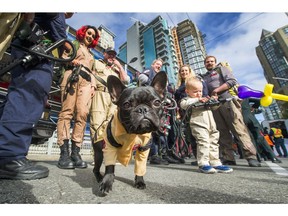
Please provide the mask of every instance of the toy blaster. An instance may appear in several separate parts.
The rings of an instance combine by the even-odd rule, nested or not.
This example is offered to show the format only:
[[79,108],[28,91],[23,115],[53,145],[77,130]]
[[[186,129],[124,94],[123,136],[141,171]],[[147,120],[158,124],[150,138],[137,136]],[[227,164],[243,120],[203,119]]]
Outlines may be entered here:
[[242,99],[251,98],[249,97],[256,98],[260,98],[260,104],[265,107],[270,106],[274,98],[275,99],[284,101],[288,101],[288,96],[286,95],[279,94],[273,93],[273,89],[274,85],[272,84],[266,84],[263,93],[262,91],[254,90],[248,87],[249,86],[242,85],[238,87],[238,97]]
[[[21,65],[26,68],[37,65],[39,63],[43,60],[49,60],[62,63],[67,63],[72,61],[76,56],[77,52],[75,47],[72,42],[66,39],[61,39],[53,43],[52,44],[49,40],[45,40],[45,35],[49,32],[45,32],[37,25],[39,24],[34,23],[29,36],[22,40],[32,46],[28,47],[12,43],[11,42],[11,46],[28,53],[21,58],[17,59],[12,59],[11,61],[0,64],[0,76],[8,72],[18,65]],[[69,58],[65,58],[55,57],[55,54],[61,50],[62,50],[65,44],[69,45],[71,48],[71,55]],[[22,38],[19,35],[18,38]]]

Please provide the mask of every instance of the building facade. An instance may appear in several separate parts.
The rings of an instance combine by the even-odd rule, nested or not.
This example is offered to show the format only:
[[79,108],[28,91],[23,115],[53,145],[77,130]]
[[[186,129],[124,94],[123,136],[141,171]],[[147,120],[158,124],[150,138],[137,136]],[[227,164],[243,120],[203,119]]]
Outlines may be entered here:
[[[267,82],[274,85],[273,92],[279,94],[288,95],[288,25],[286,25],[273,32],[271,32],[263,29],[259,42],[259,44],[256,48],[256,53],[259,60],[262,66],[264,73],[265,79],[266,77]],[[280,109],[283,116],[279,116],[282,117],[288,116],[288,102],[283,101],[279,100],[275,100]],[[276,119],[280,117],[273,113],[278,113],[277,108],[273,107],[274,112],[273,110],[272,115]]]
[[100,36],[101,36],[99,40],[98,45],[104,49],[109,48],[107,47],[112,47],[114,50],[115,46],[115,42],[114,40],[116,36],[114,33],[103,25],[102,24],[98,27],[99,33],[100,31]]
[[[153,60],[160,58],[164,61],[162,69],[167,72],[169,83],[176,84],[176,75],[178,71],[178,67],[175,49],[172,35],[167,23],[161,16],[157,16],[157,17],[147,24],[140,21],[136,21],[127,31],[127,42],[121,45],[119,49],[119,58],[126,62],[128,64],[132,66],[140,72],[145,69],[150,67]],[[135,58],[136,56],[137,60],[130,64],[131,59]]]
[[205,65],[204,64],[204,60],[206,56],[206,49],[205,47],[202,33],[198,30],[197,26],[190,20],[188,19],[178,23],[176,28],[173,32],[174,40],[177,45],[176,51],[178,63],[180,63],[180,65],[186,64],[190,65],[194,72],[198,74],[202,74],[206,73]]

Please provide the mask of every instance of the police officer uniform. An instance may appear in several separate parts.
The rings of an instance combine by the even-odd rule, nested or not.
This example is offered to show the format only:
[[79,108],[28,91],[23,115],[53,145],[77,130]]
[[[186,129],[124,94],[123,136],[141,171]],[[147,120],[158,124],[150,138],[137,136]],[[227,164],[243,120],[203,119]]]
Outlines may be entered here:
[[[47,177],[49,172],[47,168],[40,166],[33,166],[26,158],[32,138],[33,125],[37,123],[43,111],[52,84],[53,62],[48,60],[45,60],[40,63],[30,68],[25,68],[19,65],[11,71],[12,79],[8,91],[6,102],[0,109],[0,174],[0,178],[23,179],[31,179]],[[67,37],[65,29],[66,27],[64,14],[37,14],[36,12],[34,20],[43,30],[50,30],[48,38],[54,41]],[[26,54],[24,51],[12,48],[11,54],[14,59],[18,59],[24,56]],[[21,43],[18,39],[13,42],[16,43]]]

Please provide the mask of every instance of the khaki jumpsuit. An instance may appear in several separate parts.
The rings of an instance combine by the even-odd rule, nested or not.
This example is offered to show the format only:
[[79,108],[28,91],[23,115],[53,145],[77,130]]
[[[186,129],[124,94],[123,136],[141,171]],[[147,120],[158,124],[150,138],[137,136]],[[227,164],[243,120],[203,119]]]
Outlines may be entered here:
[[[70,126],[72,118],[74,117],[74,127],[72,133],[71,138],[76,144],[76,146],[81,147],[83,140],[87,119],[88,114],[91,103],[91,98],[92,86],[96,87],[95,86],[95,78],[92,74],[87,71],[82,66],[81,70],[88,74],[91,78],[91,82],[85,79],[80,75],[78,76],[79,78],[78,82],[71,83],[69,79],[71,78],[72,70],[65,71],[63,79],[60,85],[61,93],[61,97],[62,107],[59,116],[57,126],[57,135],[58,139],[57,142],[60,146],[64,144],[64,140],[70,140]],[[92,71],[94,66],[94,62],[95,60],[93,55],[87,47],[81,42],[79,48],[77,51],[76,59],[83,65],[87,67]]]
[[[95,143],[103,140],[103,133],[106,126],[108,122],[111,118],[115,111],[117,106],[111,102],[111,99],[107,87],[102,84],[96,79],[96,90],[95,95],[92,100],[90,111],[90,131],[92,143]],[[96,75],[102,78],[106,82],[109,75],[113,75],[119,77],[118,73],[116,68],[112,66],[112,67],[108,66],[103,60],[95,60],[95,71]]]
[[[199,167],[206,165],[217,166],[222,165],[222,164],[219,158],[219,143],[218,145],[219,137],[219,131],[217,130],[215,121],[213,115],[212,111],[203,107],[204,108],[198,108],[192,109],[192,111],[189,123],[192,135],[195,137],[197,145],[197,161]],[[181,100],[180,105],[182,109],[186,110],[190,105],[195,103],[200,100],[197,98],[186,97]]]

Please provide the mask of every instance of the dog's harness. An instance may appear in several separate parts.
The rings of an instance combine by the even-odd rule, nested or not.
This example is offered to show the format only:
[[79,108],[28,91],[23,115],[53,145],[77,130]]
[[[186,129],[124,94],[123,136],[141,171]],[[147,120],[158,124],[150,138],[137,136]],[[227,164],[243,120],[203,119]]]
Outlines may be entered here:
[[[123,146],[117,142],[112,134],[111,127],[111,123],[113,119],[114,116],[112,116],[112,117],[108,123],[106,130],[107,134],[107,138],[109,142],[113,147],[117,148],[121,148]],[[147,150],[150,149],[151,145],[152,144],[151,139],[150,140],[145,146],[135,145],[134,144],[133,150],[137,150],[142,151],[142,152]]]
[[113,119],[114,116],[112,116],[112,117],[108,123],[106,130],[107,132],[107,138],[110,144],[114,147],[118,148],[122,147],[122,145],[118,143],[117,142],[114,138],[112,134],[111,127],[111,123]]

